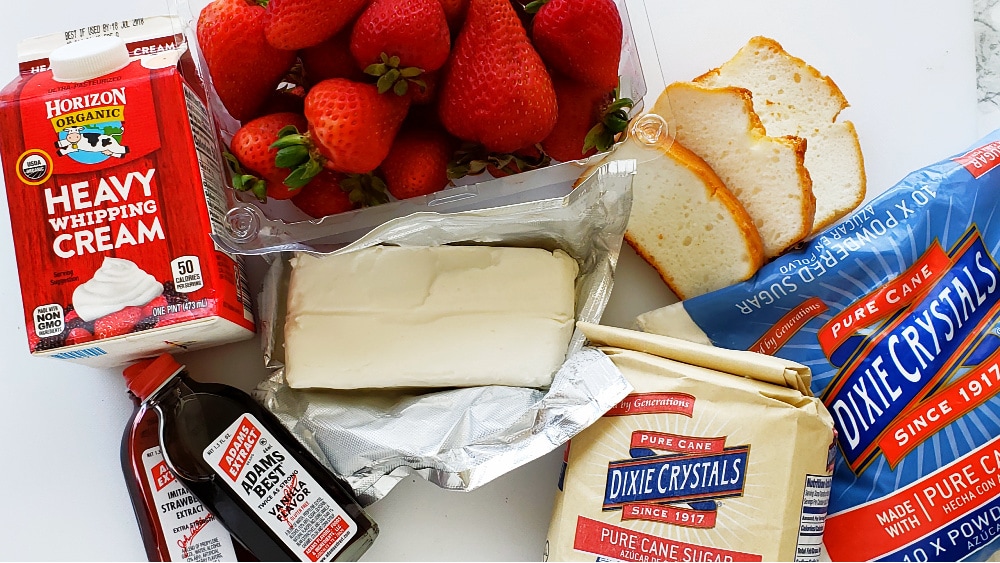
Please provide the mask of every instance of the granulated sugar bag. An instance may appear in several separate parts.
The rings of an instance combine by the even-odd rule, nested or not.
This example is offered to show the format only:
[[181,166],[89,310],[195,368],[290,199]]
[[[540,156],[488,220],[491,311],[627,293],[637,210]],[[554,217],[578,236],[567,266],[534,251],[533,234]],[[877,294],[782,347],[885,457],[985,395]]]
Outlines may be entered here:
[[579,322],[579,326],[592,344],[602,349],[635,389],[632,393],[571,441],[545,548],[549,561],[621,560],[626,561],[818,561],[832,474],[833,422],[825,407],[809,393],[809,371],[805,366],[750,352],[724,350],[671,338]]

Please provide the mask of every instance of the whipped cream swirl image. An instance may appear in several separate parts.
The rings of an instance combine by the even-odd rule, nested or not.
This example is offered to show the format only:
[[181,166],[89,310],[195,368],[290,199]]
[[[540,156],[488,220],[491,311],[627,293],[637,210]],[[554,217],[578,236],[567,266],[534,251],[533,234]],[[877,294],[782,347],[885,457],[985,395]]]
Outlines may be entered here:
[[163,293],[163,287],[161,283],[130,260],[106,257],[101,266],[90,280],[78,286],[74,291],[72,299],[74,308],[81,319],[88,322],[120,310],[128,306],[143,306]]

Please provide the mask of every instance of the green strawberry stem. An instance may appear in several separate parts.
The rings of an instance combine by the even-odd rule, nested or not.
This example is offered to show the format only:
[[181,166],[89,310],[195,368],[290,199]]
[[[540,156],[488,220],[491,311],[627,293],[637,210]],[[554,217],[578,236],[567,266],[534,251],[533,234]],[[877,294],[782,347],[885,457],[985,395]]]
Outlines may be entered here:
[[400,59],[397,55],[391,57],[383,52],[380,56],[381,62],[370,65],[364,69],[364,73],[377,78],[377,89],[380,94],[384,94],[391,90],[400,97],[408,93],[410,83],[420,87],[422,92],[426,90],[426,83],[418,77],[424,73],[423,69],[416,67],[406,67],[400,68]]
[[281,129],[278,134],[278,139],[269,146],[277,151],[275,158],[275,166],[292,170],[284,180],[283,184],[291,188],[302,188],[323,170],[326,158],[319,154],[307,133],[303,134],[292,124]]
[[447,167],[447,176],[451,181],[469,175],[477,175],[483,173],[489,164],[487,151],[480,145],[473,143],[464,143],[453,156]]
[[601,119],[587,134],[584,141],[583,152],[587,152],[594,147],[600,152],[605,152],[612,147],[618,135],[627,129],[629,121],[629,110],[634,106],[634,102],[628,98],[620,98],[620,92],[617,87],[612,94],[612,100],[603,110]]
[[383,204],[389,202],[389,198],[386,184],[381,178],[373,173],[365,174],[350,174],[344,179],[340,181],[340,187],[344,192],[348,194],[350,201],[356,205],[367,207]]
[[266,182],[253,175],[244,172],[241,165],[235,156],[229,152],[225,150],[224,157],[231,171],[231,181],[233,188],[237,191],[250,191],[260,202],[266,202],[267,197],[266,188]]
[[514,174],[543,167],[551,164],[551,158],[542,151],[540,146],[536,145],[537,155],[528,155],[512,153],[490,153],[481,145],[474,143],[464,143],[454,155],[447,168],[447,176],[451,181],[465,176],[482,174],[490,165],[508,174]]
[[549,2],[549,0],[535,0],[530,2],[524,6],[524,11],[529,14],[536,14],[542,6]]

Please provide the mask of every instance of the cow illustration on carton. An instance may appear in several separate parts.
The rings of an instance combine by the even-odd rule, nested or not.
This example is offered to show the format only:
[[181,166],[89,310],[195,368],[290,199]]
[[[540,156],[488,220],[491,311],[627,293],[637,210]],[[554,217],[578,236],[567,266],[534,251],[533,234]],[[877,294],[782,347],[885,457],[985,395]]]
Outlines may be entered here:
[[[81,126],[74,126],[66,127],[59,136],[56,146],[60,156],[69,156],[75,160],[85,163],[99,163],[108,157],[121,158],[128,153],[128,147],[121,145],[119,140],[123,133],[123,127],[111,125],[106,125],[103,130],[108,132],[97,132]],[[74,154],[82,151],[86,154]],[[102,154],[105,158],[98,156]]]

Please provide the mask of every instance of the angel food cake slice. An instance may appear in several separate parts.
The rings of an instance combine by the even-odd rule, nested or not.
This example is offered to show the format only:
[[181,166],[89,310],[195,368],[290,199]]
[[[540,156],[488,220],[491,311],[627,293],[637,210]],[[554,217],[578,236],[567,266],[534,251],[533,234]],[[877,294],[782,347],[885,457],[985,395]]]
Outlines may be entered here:
[[816,206],[809,174],[804,164],[807,143],[799,137],[769,137],[754,110],[750,92],[744,89],[732,87],[710,88],[693,83],[677,82],[668,86],[657,101],[651,113],[672,117],[675,124],[677,140],[705,161],[746,208],[763,241],[765,259],[773,258],[804,238],[811,232]]
[[726,63],[695,79],[696,83],[709,87],[737,86],[752,91],[753,108],[769,136],[795,136],[807,139],[805,165],[809,172],[816,201],[816,210],[812,233],[817,233],[846,215],[863,201],[866,193],[866,179],[862,154],[856,130],[850,121],[837,121],[838,116],[849,104],[839,87],[831,79],[803,61],[789,54],[773,39],[758,36],[753,38]]
[[448,387],[486,385],[546,387],[565,358],[575,321],[575,284],[578,263],[565,252],[531,248],[472,246],[408,247],[376,246],[348,253],[320,256],[301,254],[292,259],[285,325],[285,376],[290,387],[344,389],[392,387]]
[[648,146],[630,138],[617,149],[614,158],[634,158],[642,163],[633,182],[633,205],[625,237],[628,244],[655,269],[679,299],[689,298],[745,280],[754,274],[763,263],[763,248],[760,236],[745,209],[704,161],[677,141]]

